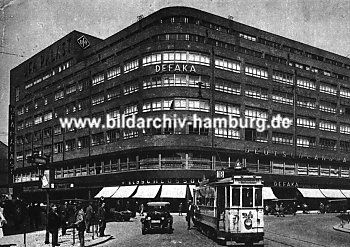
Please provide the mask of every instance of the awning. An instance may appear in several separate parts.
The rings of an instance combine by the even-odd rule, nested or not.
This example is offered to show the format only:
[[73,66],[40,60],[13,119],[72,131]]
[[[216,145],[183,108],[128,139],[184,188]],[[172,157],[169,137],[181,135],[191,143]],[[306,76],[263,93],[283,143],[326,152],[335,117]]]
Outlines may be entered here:
[[193,193],[193,191],[196,186],[194,185],[189,185],[189,187],[190,193],[192,197],[194,196]]
[[321,192],[319,189],[303,188],[298,188],[298,189],[303,196],[303,197],[308,198],[325,198],[325,197]]
[[186,198],[186,195],[187,185],[162,185],[162,189],[160,197],[163,198]]
[[342,190],[340,191],[344,194],[346,198],[350,198],[350,190]]
[[325,197],[328,198],[346,198],[341,192],[339,189],[320,189],[320,190]]
[[93,198],[99,198],[103,197],[105,198],[109,198],[118,190],[119,186],[115,186],[117,187],[105,187]]
[[271,188],[272,187],[263,187],[262,193],[264,201],[265,200],[270,200],[277,199],[277,198],[274,194]]
[[161,185],[140,185],[138,188],[136,194],[132,197],[135,198],[155,198],[160,189]]
[[133,185],[129,186],[120,186],[118,190],[110,197],[112,198],[127,198],[131,196],[135,191],[137,187],[137,185]]

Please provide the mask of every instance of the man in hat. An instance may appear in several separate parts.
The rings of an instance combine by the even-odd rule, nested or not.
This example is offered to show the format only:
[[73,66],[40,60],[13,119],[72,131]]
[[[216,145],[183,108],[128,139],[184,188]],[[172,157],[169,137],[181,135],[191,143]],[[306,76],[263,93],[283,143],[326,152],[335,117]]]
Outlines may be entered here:
[[57,206],[55,205],[53,205],[48,215],[48,229],[49,231],[52,235],[52,246],[59,246],[58,241],[58,231],[60,224],[60,218],[57,211]]
[[186,220],[188,224],[188,230],[190,230],[190,225],[191,219],[193,223],[193,219],[195,210],[195,204],[194,206],[191,200],[189,200],[188,203],[188,208],[186,218]]

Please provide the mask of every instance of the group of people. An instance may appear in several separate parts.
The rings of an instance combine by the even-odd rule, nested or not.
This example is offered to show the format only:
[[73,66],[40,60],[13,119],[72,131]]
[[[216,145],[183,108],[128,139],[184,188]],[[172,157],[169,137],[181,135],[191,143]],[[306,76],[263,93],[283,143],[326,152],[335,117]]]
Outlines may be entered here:
[[62,235],[66,235],[66,230],[71,227],[76,229],[78,233],[79,242],[81,247],[83,247],[85,243],[85,239],[84,237],[85,231],[90,234],[91,230],[91,226],[96,218],[98,222],[98,232],[100,237],[103,237],[106,226],[106,221],[107,217],[106,213],[105,202],[101,201],[96,214],[95,210],[91,202],[86,208],[82,202],[78,202],[78,203],[74,205],[74,209],[67,201],[58,211],[57,205],[52,205],[51,209],[48,216],[48,229],[52,236],[52,246],[59,246],[58,239],[58,232],[59,228],[62,228]]

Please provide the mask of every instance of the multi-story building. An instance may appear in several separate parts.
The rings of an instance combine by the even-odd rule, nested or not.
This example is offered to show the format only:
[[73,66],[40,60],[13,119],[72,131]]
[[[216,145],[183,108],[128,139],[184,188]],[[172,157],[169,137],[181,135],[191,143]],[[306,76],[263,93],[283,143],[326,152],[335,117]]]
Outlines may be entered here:
[[10,187],[12,183],[8,183],[12,181],[9,181],[8,164],[8,149],[7,145],[2,142],[0,142],[0,194],[9,194],[9,187]]
[[[140,198],[147,185],[153,185],[150,198],[156,196],[161,186],[166,190],[167,185],[193,185],[219,170],[239,161],[250,170],[263,175],[266,186],[285,192],[290,188],[310,188],[333,189],[332,193],[341,193],[335,189],[350,189],[350,120],[350,59],[342,56],[195,9],[183,7],[173,7],[160,10],[104,40],[74,31],[11,70],[10,125],[13,123],[9,138],[14,142],[10,167],[14,166],[14,187],[17,194],[41,193],[37,167],[27,163],[26,158],[36,152],[50,156],[49,164],[55,186],[53,194],[59,197],[84,197],[93,196],[104,186],[124,186],[124,191],[119,189],[120,197],[129,197],[136,193]],[[270,129],[260,132],[253,128],[199,128],[189,124],[184,128],[173,127],[130,129],[124,128],[104,129],[79,128],[62,129],[58,118],[65,117],[103,117],[108,114],[117,120],[119,115],[143,117],[162,117],[164,113],[192,120],[193,114],[208,118],[231,116],[243,118],[258,117],[269,121],[277,114],[290,119],[292,126],[286,129]]]

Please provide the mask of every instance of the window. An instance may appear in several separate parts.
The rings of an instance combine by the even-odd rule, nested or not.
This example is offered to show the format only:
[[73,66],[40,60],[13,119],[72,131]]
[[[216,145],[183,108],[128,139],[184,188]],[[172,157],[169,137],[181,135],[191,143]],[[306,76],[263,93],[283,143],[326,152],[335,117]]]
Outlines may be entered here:
[[245,90],[245,96],[258,99],[267,100],[268,96],[268,89],[255,86],[251,85],[246,85]]
[[316,107],[316,99],[302,96],[298,95],[297,98],[297,106],[306,108],[311,109],[315,109]]
[[44,114],[44,122],[51,120],[52,120],[53,116],[52,111],[50,111],[45,113]]
[[92,106],[97,105],[103,103],[104,103],[104,95],[102,94],[95,94],[97,95],[93,95],[91,101]]
[[104,75],[105,74],[102,73],[92,76],[92,86],[94,86],[100,84],[104,82]]
[[18,102],[20,98],[20,89],[21,88],[17,87],[15,89],[15,101]]
[[217,79],[215,85],[215,90],[227,93],[236,95],[240,95],[241,91],[241,87],[239,83],[236,83],[220,79]]
[[142,62],[143,66],[149,66],[147,65],[157,64],[161,63],[162,54],[160,53],[156,53],[148,55],[144,57],[143,56]]
[[350,125],[345,124],[341,123],[340,126],[340,133],[345,134],[350,134]]
[[54,153],[56,154],[64,152],[63,151],[63,142],[58,142],[60,143],[55,143],[54,146]]
[[137,105],[129,105],[131,106],[126,106],[123,113],[126,116],[130,116],[138,113],[138,110]]
[[242,207],[253,207],[253,187],[242,187]]
[[340,141],[340,150],[342,151],[346,151],[346,152],[350,151],[350,142],[346,141]]
[[245,117],[256,118],[268,119],[267,118],[267,112],[266,110],[262,110],[254,108],[246,107],[245,112]]
[[257,40],[255,36],[252,36],[247,34],[241,33],[239,33],[239,37],[242,38],[252,41],[256,42],[255,41]]
[[332,150],[336,150],[336,140],[328,139],[324,138],[320,138],[319,142],[319,146],[320,144],[321,149]]
[[78,91],[83,91],[88,88],[89,84],[89,80],[87,79],[86,79],[79,81],[79,82],[77,86]]
[[248,141],[265,142],[269,141],[268,140],[268,132],[266,131],[262,132],[258,132],[256,129],[246,128],[245,131],[245,140]]
[[121,67],[114,67],[107,70],[107,80],[109,80],[121,75]]
[[350,100],[350,89],[348,88],[341,87],[340,90],[340,97],[347,98],[349,98]]
[[42,138],[42,133],[40,129],[39,131],[35,131],[34,134],[34,139],[33,137],[34,141],[36,141],[43,139]]
[[266,68],[261,68],[253,65],[247,64],[246,63],[245,69],[245,73],[246,75],[260,78],[264,79],[268,79],[268,73]]
[[302,147],[315,148],[316,146],[316,139],[315,137],[305,136],[297,136],[297,146]]
[[221,69],[230,71],[238,73],[240,73],[240,71],[241,67],[240,62],[232,60],[224,59],[215,59],[215,67]]
[[190,52],[188,52],[188,63],[200,64],[201,65],[209,66],[210,62],[209,56],[198,53]]
[[282,104],[293,105],[293,94],[279,91],[275,90],[274,90],[271,96],[273,102],[281,103]]
[[181,99],[174,99],[174,103],[169,107],[172,108],[172,106],[174,110],[194,110],[206,112],[209,112],[209,101],[207,100],[189,99],[183,98]]
[[77,87],[76,87],[75,83],[74,85],[71,85],[67,87],[66,91],[66,95],[72,94],[72,93],[76,92]]
[[238,187],[231,187],[232,189],[232,206],[240,206],[240,188]]
[[320,85],[320,92],[332,95],[337,95],[337,87],[323,82],[321,82]]
[[334,132],[336,132],[336,123],[330,122],[324,120],[320,120],[319,125],[319,129],[322,130]]
[[33,119],[31,118],[27,118],[25,121],[25,128],[28,128],[33,126]]
[[75,149],[75,145],[76,145],[75,139],[70,139],[72,140],[66,140],[65,143],[65,151],[71,151]]
[[331,113],[336,113],[336,110],[337,104],[335,103],[323,101],[320,101],[319,108],[320,111]]
[[107,143],[111,143],[116,142],[119,138],[120,137],[119,134],[119,130],[115,129],[113,129],[108,131],[107,130],[106,141]]
[[299,127],[303,127],[315,129],[316,123],[315,119],[313,119],[305,117],[298,117],[297,120],[297,126]]
[[220,114],[229,115],[240,116],[240,106],[236,105],[229,104],[225,103],[216,103],[215,106],[215,113]]
[[139,89],[139,87],[137,83],[130,83],[126,85],[124,85],[123,91],[124,95],[132,94],[133,93],[138,91]]
[[214,131],[215,136],[220,137],[236,139],[240,139],[240,134],[239,130],[235,129],[219,128],[215,128],[215,133]]
[[298,87],[307,89],[312,90],[316,90],[316,82],[313,80],[306,78],[297,78],[297,85]]
[[90,137],[88,136],[82,136],[84,137],[79,137],[77,143],[77,148],[80,149],[89,147],[90,141]]
[[107,101],[112,100],[116,98],[119,98],[121,94],[121,90],[120,87],[113,87],[115,88],[108,89],[107,94]]
[[52,128],[50,127],[46,128],[43,130],[43,137],[46,138],[50,138],[52,135]]
[[293,134],[284,133],[274,132],[272,134],[272,142],[278,144],[293,145]]
[[42,119],[43,119],[41,114],[39,115],[34,116],[34,125],[36,125],[42,123]]
[[55,91],[55,96],[54,97],[55,101],[59,100],[64,98],[64,90],[60,90],[56,92]]
[[24,121],[21,121],[17,122],[17,129],[18,131],[24,129]]
[[54,135],[59,135],[63,132],[62,131],[61,125],[55,125],[54,128]]
[[25,107],[22,106],[18,107],[17,111],[17,115],[19,116],[24,114],[24,108]]
[[138,69],[139,65],[139,63],[138,59],[134,60],[133,60],[125,63],[124,68],[124,73],[127,73],[136,69]]
[[104,144],[104,133],[102,132],[100,133],[94,134],[92,135],[91,144],[93,146]]
[[125,129],[123,132],[123,139],[129,139],[138,137],[138,132],[137,130],[129,129]]

